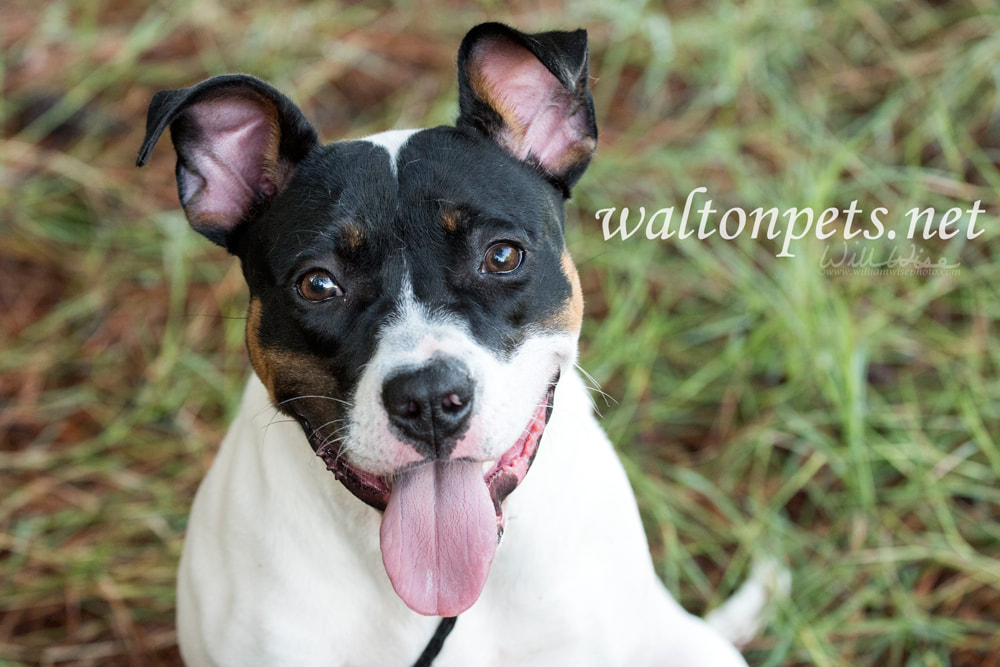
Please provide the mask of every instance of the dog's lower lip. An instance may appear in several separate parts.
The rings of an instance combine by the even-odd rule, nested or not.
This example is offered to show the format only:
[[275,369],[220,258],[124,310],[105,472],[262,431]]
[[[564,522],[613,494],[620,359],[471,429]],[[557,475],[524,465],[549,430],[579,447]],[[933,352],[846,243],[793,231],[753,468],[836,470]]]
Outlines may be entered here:
[[[498,518],[502,515],[502,502],[520,483],[534,459],[542,434],[551,414],[555,389],[559,379],[558,371],[549,384],[533,415],[524,429],[524,434],[497,460],[483,462],[484,480],[490,490]],[[390,478],[363,471],[347,463],[331,443],[318,448],[316,452],[336,478],[358,498],[379,511],[384,511],[387,505],[392,486]]]
[[535,412],[524,429],[524,433],[518,440],[489,470],[483,477],[489,487],[498,517],[502,514],[502,502],[520,483],[531,466],[544,430],[551,414],[555,389],[558,379],[558,373],[550,383]]
[[359,499],[379,511],[384,511],[387,505],[391,488],[389,481],[384,478],[361,470],[347,463],[333,444],[327,444],[316,450],[317,455],[323,460],[327,467],[341,483]]

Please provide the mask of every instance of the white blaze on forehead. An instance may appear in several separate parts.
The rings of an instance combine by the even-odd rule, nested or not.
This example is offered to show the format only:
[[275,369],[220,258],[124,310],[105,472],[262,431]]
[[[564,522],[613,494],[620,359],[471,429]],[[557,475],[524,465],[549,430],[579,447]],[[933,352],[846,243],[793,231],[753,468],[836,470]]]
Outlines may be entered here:
[[368,136],[361,139],[375,145],[380,146],[386,150],[390,159],[390,167],[394,176],[397,175],[397,160],[399,152],[411,136],[421,130],[417,129],[408,129],[404,130],[391,130]]
[[450,349],[454,358],[462,359],[473,354],[471,350],[477,347],[463,326],[452,317],[434,314],[417,301],[409,276],[404,279],[397,302],[398,310],[380,334],[376,352],[366,368],[383,379],[395,370],[427,361],[437,352]]

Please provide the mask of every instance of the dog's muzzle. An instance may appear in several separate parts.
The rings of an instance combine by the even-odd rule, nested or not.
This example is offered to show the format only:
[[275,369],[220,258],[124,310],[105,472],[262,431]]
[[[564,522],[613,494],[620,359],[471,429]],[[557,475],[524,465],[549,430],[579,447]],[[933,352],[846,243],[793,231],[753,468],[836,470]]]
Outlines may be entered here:
[[426,615],[455,616],[468,608],[479,598],[504,526],[503,502],[523,480],[534,459],[545,428],[551,416],[558,373],[551,380],[519,438],[484,474],[484,461],[447,458],[455,443],[468,426],[474,392],[468,374],[460,364],[444,364],[396,374],[384,383],[383,398],[393,428],[409,435],[408,440],[427,456],[423,462],[403,468],[390,477],[370,474],[347,463],[332,442],[318,446],[317,453],[342,484],[362,501],[383,512],[380,534],[383,563],[397,593],[413,610]]

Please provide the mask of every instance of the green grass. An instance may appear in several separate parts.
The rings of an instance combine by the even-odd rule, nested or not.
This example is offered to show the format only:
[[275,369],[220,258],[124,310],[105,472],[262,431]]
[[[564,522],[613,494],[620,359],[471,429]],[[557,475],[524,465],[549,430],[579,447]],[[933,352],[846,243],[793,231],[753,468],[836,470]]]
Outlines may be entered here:
[[[242,341],[245,294],[238,265],[189,229],[177,207],[170,149],[162,145],[146,170],[132,168],[151,93],[226,71],[251,71],[288,91],[329,139],[450,121],[455,116],[454,52],[466,28],[493,18],[530,30],[580,25],[588,28],[602,146],[569,206],[567,234],[588,298],[580,361],[613,400],[594,397],[634,483],[660,573],[686,606],[699,613],[721,602],[743,580],[753,556],[766,551],[788,562],[794,589],[747,657],[757,665],[980,665],[1000,663],[1000,263],[1000,108],[996,80],[1000,51],[1000,13],[990,0],[811,3],[801,0],[667,3],[667,13],[642,4],[464,5],[441,11],[424,2],[369,7],[267,2],[250,5],[16,1],[0,12],[0,38],[4,39],[0,215],[0,664],[168,664],[175,660],[172,586],[190,499],[232,414],[248,367]],[[904,232],[906,210],[964,208],[981,199],[980,238],[915,241],[924,255],[962,265],[943,275],[828,275],[820,267],[824,241],[798,241],[794,258],[777,258],[781,241],[683,240],[603,239],[595,211],[610,207],[682,207],[688,192],[704,185],[717,207],[886,207],[886,228]],[[909,240],[863,242],[877,257],[910,252]]]

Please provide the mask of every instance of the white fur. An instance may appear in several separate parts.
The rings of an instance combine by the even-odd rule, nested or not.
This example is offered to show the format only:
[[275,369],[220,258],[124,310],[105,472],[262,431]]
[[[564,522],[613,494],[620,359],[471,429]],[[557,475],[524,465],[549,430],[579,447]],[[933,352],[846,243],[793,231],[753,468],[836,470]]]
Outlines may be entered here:
[[353,406],[340,453],[352,464],[364,470],[382,475],[390,474],[403,465],[419,458],[413,448],[393,435],[381,399],[383,382],[396,371],[416,366],[434,356],[445,356],[466,365],[476,385],[469,428],[453,450],[452,457],[495,462],[515,443],[530,420],[559,368],[570,367],[575,359],[576,337],[568,333],[548,333],[529,336],[510,359],[502,359],[475,342],[461,321],[443,314],[430,313],[415,300],[408,281],[400,296],[400,312],[381,333],[375,354],[366,366],[351,402]]
[[710,612],[705,621],[730,641],[737,645],[746,644],[763,629],[764,624],[768,617],[761,611],[766,609],[770,601],[787,598],[791,590],[791,574],[781,563],[771,557],[761,557],[753,566],[748,579],[722,606]]
[[[380,514],[350,495],[312,453],[299,426],[276,414],[259,379],[250,378],[239,414],[195,500],[182,559],[178,592],[178,628],[183,656],[189,665],[339,665],[403,667],[413,664],[433,634],[439,620],[412,613],[394,593],[382,565],[378,539]],[[507,500],[507,526],[480,600],[461,616],[434,666],[534,666],[686,665],[712,667],[744,664],[737,651],[710,624],[688,614],[669,596],[655,575],[634,498],[619,460],[592,414],[586,389],[576,372],[565,367],[555,397],[555,407],[534,463],[523,483]],[[746,616],[760,616],[761,604],[742,609]]]
[[386,131],[365,137],[362,140],[382,147],[388,152],[390,160],[390,168],[395,177],[397,174],[397,160],[399,152],[411,136],[421,130],[417,129],[407,129],[403,130],[392,130]]

